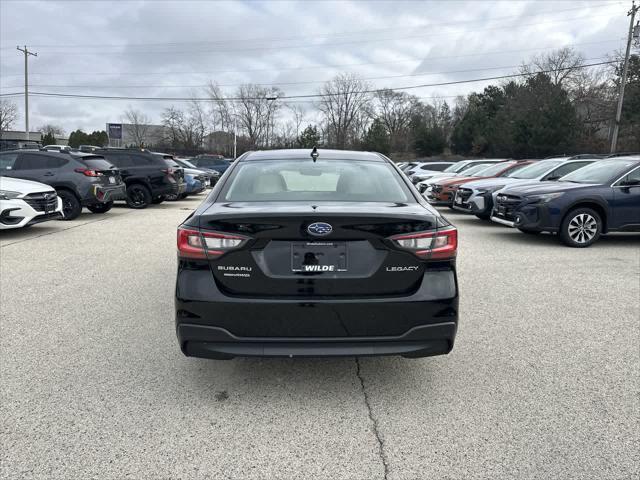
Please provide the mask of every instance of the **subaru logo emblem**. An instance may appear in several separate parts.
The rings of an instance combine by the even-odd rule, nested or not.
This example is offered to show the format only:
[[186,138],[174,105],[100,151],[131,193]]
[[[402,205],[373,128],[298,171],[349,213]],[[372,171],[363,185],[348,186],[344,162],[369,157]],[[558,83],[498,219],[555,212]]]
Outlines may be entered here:
[[327,235],[331,233],[333,229],[331,225],[327,223],[321,222],[316,222],[311,224],[307,227],[307,231],[312,235],[319,236],[323,236]]

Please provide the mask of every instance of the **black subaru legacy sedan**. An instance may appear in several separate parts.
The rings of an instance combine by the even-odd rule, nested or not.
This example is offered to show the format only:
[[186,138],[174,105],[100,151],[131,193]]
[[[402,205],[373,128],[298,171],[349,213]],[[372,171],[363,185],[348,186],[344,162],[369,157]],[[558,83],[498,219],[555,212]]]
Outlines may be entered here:
[[378,153],[309,149],[248,152],[233,163],[201,206],[177,229],[178,265],[175,305],[176,331],[182,353],[188,356],[224,359],[240,356],[275,357],[397,355],[416,357],[446,354],[453,348],[458,316],[458,287],[456,275],[457,229],[427,204],[391,160]]

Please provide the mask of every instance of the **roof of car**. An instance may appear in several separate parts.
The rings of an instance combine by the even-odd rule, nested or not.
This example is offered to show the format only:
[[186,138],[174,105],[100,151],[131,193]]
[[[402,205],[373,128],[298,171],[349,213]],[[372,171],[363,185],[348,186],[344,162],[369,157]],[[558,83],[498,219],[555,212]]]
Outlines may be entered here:
[[[283,149],[279,150],[269,150],[248,152],[246,156],[242,157],[241,161],[245,161],[283,159],[310,159],[312,149]],[[318,148],[318,161],[325,159],[354,160],[385,161],[383,157],[379,154],[374,152],[354,151],[324,149]]]

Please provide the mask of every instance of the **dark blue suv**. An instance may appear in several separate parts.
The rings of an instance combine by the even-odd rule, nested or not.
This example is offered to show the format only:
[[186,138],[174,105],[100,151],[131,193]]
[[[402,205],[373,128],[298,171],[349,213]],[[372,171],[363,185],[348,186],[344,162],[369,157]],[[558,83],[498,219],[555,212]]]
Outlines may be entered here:
[[586,247],[597,241],[601,234],[624,231],[629,232],[640,232],[640,156],[628,156],[602,160],[582,168],[563,177],[559,181],[520,185],[505,188],[498,192],[491,219],[497,222],[515,227],[526,233],[556,232],[565,244],[572,247]]

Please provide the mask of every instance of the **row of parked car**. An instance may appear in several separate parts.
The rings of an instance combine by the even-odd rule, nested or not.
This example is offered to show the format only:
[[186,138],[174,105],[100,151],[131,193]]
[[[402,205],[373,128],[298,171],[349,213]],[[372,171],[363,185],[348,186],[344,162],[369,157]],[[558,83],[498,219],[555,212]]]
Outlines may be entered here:
[[197,194],[214,185],[232,161],[216,155],[203,155],[192,158],[182,158],[142,149],[104,148],[97,147],[84,151],[55,146],[47,146],[41,149],[23,149],[0,152],[0,229],[20,228],[53,219],[71,220],[78,217],[84,208],[95,214],[104,214],[112,208],[114,201],[123,200],[130,208],[139,209],[168,200],[177,200],[193,194]]
[[487,220],[518,229],[526,234],[555,233],[567,245],[574,247],[587,247],[597,241],[601,235],[613,232],[640,232],[640,153],[610,156],[596,155],[583,155],[522,160],[502,159],[484,159],[455,162],[434,162],[434,168],[430,168],[430,163],[398,164],[428,202],[435,206],[446,206],[458,211],[472,214],[482,220]]

